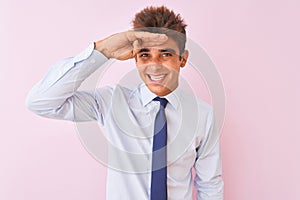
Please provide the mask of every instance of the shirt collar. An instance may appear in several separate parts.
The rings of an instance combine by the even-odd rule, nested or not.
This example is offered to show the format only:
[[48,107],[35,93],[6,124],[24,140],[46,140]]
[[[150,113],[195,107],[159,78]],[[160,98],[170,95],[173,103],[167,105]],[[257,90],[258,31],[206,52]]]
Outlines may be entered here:
[[[141,100],[144,107],[145,106],[153,100],[157,95],[151,92],[148,88],[145,83],[142,83],[139,87],[141,96]],[[171,105],[172,106],[176,109],[178,108],[179,102],[178,89],[177,87],[174,91],[169,94],[165,96],[162,96],[162,98],[166,98]]]

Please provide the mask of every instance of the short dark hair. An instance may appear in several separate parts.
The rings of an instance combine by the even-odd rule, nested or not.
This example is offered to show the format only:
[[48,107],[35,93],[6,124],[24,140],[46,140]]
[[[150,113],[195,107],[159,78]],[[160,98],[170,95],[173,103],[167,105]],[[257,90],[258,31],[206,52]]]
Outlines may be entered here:
[[176,14],[171,10],[164,6],[156,7],[151,6],[146,8],[135,14],[135,19],[132,21],[134,30],[145,31],[155,33],[163,33],[175,40],[177,43],[181,54],[184,52],[186,40],[186,25],[180,15],[181,14]]

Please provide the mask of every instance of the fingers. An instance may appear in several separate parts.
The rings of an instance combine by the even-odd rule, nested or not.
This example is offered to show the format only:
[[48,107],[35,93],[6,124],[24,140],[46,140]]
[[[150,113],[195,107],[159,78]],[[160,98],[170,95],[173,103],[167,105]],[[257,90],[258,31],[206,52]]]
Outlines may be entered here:
[[145,44],[147,44],[151,46],[159,45],[167,41],[168,40],[168,36],[164,34],[154,33],[138,31],[128,31],[127,33],[127,37],[129,41],[133,42],[138,39],[140,40],[140,45]]
[[145,32],[135,31],[134,33],[137,38],[142,39],[142,40],[147,42],[151,40],[158,40],[162,42],[163,42],[167,41],[168,37],[164,34],[156,33]]

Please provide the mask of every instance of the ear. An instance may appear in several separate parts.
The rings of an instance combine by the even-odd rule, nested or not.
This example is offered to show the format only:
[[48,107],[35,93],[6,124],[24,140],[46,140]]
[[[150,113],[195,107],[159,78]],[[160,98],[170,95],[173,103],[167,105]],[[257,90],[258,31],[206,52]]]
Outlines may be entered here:
[[188,57],[189,54],[188,50],[185,50],[182,55],[180,67],[184,67],[186,64]]

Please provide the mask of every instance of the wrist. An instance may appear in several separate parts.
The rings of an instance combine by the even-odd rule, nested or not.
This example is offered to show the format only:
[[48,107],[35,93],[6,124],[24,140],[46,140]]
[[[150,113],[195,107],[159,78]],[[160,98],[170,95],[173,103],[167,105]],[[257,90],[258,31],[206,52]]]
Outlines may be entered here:
[[98,51],[104,55],[105,57],[109,58],[111,57],[108,52],[108,50],[103,44],[103,40],[99,40],[101,41],[94,42],[94,49]]

